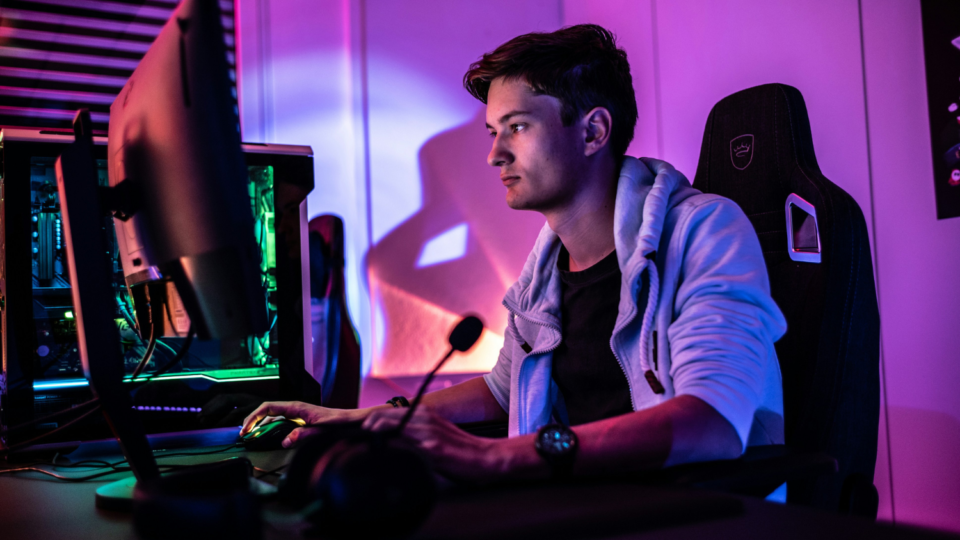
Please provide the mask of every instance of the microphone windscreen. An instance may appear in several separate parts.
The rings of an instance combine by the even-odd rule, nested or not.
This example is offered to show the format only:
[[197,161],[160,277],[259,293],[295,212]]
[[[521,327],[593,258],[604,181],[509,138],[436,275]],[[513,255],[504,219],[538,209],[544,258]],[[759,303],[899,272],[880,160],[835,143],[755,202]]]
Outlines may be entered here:
[[453,349],[460,352],[464,352],[470,349],[476,342],[479,338],[483,330],[483,323],[478,317],[470,315],[466,317],[459,322],[452,331],[449,337],[449,343]]

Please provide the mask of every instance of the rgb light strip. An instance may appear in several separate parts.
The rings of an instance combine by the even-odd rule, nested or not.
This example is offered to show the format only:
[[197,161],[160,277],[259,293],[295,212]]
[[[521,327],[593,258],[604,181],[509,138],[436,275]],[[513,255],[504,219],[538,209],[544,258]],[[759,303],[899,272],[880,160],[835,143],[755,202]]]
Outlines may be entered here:
[[[238,377],[232,377],[220,378],[211,376],[204,373],[196,373],[192,374],[184,374],[164,375],[155,380],[194,379],[205,379],[215,382],[240,382],[279,379],[279,375],[269,375]],[[34,390],[52,390],[76,387],[83,387],[89,384],[86,379],[62,379],[64,380],[44,381],[34,381],[33,386]],[[135,382],[141,382],[150,380],[150,377],[138,377]],[[125,377],[123,382],[134,382],[131,378]]]

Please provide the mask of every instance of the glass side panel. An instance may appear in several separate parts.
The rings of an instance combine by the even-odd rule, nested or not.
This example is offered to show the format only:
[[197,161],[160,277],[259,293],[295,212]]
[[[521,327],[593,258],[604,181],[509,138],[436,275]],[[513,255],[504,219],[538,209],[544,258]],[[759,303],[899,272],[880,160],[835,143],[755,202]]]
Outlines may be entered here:
[[[34,387],[37,391],[86,386],[77,344],[77,331],[65,250],[54,164],[56,158],[34,157],[30,161],[33,311],[38,346],[34,353],[35,378]],[[203,384],[230,381],[245,381],[278,378],[277,317],[277,289],[274,192],[274,171],[272,166],[250,166],[248,170],[248,186],[257,242],[260,248],[260,267],[270,328],[265,334],[238,340],[193,340],[187,353],[178,364],[157,378],[190,381]],[[107,218],[102,229],[110,247],[106,252],[113,278],[116,310],[114,319],[120,333],[128,379],[146,353],[150,332],[141,332],[131,289],[125,283],[112,220]],[[160,337],[141,377],[146,377],[175,358],[184,344],[186,337]],[[108,185],[106,160],[97,160],[100,185]],[[179,321],[170,320],[170,328],[180,327]]]

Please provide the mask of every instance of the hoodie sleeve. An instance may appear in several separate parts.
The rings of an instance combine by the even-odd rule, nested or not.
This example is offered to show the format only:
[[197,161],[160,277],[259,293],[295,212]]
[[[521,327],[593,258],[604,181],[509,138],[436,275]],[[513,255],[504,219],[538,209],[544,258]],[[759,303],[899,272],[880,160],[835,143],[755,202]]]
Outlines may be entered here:
[[484,379],[493,395],[504,410],[509,413],[510,409],[510,398],[512,363],[512,358],[509,352],[513,350],[516,343],[516,331],[512,318],[508,318],[508,324],[505,333],[504,344],[500,351],[498,360],[489,374],[484,375]]
[[731,423],[745,448],[756,411],[764,394],[765,373],[769,362],[778,362],[773,343],[786,332],[786,321],[770,295],[769,279],[757,236],[747,217],[733,201],[717,196],[710,196],[698,204],[679,225],[683,259],[674,308],[674,320],[668,331],[671,360],[670,372],[676,395],[693,395],[708,403]]

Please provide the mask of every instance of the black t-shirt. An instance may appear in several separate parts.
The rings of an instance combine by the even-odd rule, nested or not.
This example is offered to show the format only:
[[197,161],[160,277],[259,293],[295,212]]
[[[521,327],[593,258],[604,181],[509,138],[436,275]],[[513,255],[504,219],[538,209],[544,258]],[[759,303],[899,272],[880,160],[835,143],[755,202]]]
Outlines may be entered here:
[[621,283],[621,273],[615,251],[595,265],[578,272],[569,271],[569,253],[562,247],[558,263],[562,286],[561,320],[562,342],[553,354],[552,376],[563,396],[570,425],[577,425],[633,412],[626,376],[612,352],[610,342],[618,312]]

